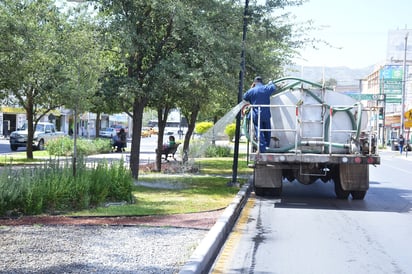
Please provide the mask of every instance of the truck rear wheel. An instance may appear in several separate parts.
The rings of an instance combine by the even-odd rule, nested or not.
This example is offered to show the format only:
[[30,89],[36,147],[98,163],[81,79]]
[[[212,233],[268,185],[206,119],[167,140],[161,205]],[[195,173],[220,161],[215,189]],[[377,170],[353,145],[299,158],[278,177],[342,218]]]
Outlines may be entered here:
[[340,181],[335,181],[334,179],[335,187],[335,193],[338,199],[348,199],[350,192],[343,189],[341,185]]
[[260,196],[264,196],[264,192],[265,193],[263,188],[257,187],[255,185],[254,189],[255,195]]
[[333,179],[335,186],[335,193],[338,199],[348,199],[350,192],[351,191],[347,191],[342,188],[340,175],[339,168],[335,171],[334,177],[333,175]]
[[255,194],[258,196],[280,196],[282,193],[282,187],[276,188],[268,188],[254,187]]
[[365,196],[367,191],[351,191],[351,195],[354,200],[363,200]]

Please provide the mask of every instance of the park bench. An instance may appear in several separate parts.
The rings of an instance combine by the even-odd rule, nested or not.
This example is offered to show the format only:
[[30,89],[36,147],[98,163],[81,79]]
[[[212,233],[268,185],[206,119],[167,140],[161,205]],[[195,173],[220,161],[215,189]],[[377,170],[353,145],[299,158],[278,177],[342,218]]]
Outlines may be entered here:
[[[176,143],[175,145],[166,147],[162,149],[160,153],[163,156],[164,154],[164,158],[163,157],[161,158],[164,159],[167,161],[168,161],[168,158],[174,158],[172,159],[176,160],[175,155],[180,144],[181,143]],[[158,153],[158,149],[156,149],[156,153]]]

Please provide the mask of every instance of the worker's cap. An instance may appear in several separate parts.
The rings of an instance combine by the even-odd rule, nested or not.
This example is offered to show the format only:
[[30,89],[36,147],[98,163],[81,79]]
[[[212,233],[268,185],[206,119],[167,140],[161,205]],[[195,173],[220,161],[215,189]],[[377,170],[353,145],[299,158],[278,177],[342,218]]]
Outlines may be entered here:
[[254,78],[254,82],[263,82],[262,77],[261,76],[257,76]]

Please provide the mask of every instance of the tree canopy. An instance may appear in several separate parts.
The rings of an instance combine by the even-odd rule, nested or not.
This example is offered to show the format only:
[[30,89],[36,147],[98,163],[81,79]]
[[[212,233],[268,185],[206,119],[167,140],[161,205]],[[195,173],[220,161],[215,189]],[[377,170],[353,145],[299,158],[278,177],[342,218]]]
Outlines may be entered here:
[[[40,114],[31,110],[48,109],[62,105],[80,111],[108,112],[123,111],[129,114],[133,120],[130,166],[133,176],[137,179],[139,161],[141,128],[144,109],[148,107],[158,110],[160,119],[166,121],[169,110],[179,107],[189,123],[189,131],[183,148],[188,149],[191,134],[199,117],[203,120],[216,120],[237,104],[238,85],[242,44],[243,1],[225,0],[129,0],[116,1],[98,0],[88,1],[87,5],[95,11],[92,16],[87,16],[80,8],[63,13],[56,8],[52,0],[5,0],[0,3],[0,66],[0,87],[3,95],[14,99],[28,110],[27,114],[38,119]],[[247,15],[248,28],[245,47],[246,57],[246,81],[250,81],[258,74],[268,80],[282,76],[282,66],[289,63],[298,48],[302,46],[304,29],[300,31],[293,28],[289,15],[282,12],[283,7],[302,4],[300,0],[268,0],[262,5],[254,0]]]
[[31,143],[33,139],[33,129],[39,120],[51,110],[60,106],[62,93],[59,87],[64,77],[60,74],[61,62],[59,33],[65,24],[65,20],[51,1],[17,1],[5,0],[0,3],[0,14],[1,18],[0,29],[1,36],[0,49],[0,70],[1,88],[3,93],[11,104],[19,105],[25,109],[27,117],[29,135],[28,139],[27,158],[33,158]]

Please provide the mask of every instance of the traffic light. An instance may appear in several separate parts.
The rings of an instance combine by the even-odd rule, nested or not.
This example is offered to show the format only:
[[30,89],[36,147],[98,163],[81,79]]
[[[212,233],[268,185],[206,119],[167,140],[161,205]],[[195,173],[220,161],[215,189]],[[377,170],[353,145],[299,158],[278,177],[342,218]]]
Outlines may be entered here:
[[379,120],[382,120],[383,118],[383,107],[379,108],[379,115],[378,116]]

